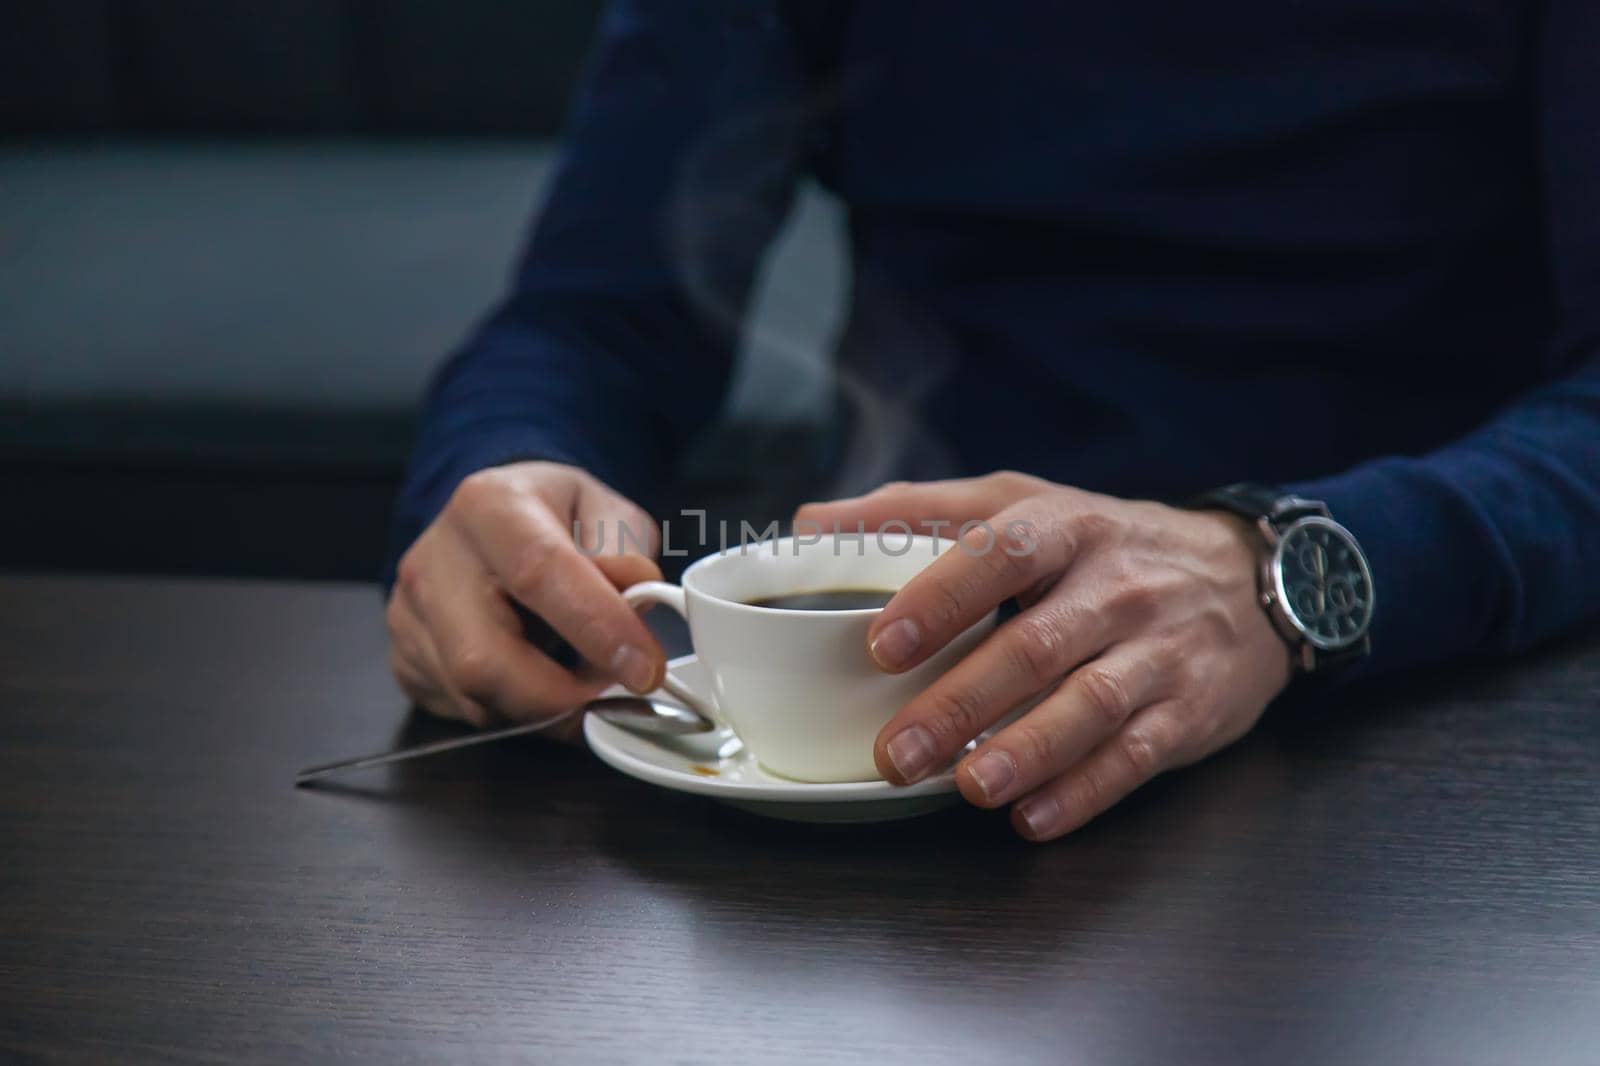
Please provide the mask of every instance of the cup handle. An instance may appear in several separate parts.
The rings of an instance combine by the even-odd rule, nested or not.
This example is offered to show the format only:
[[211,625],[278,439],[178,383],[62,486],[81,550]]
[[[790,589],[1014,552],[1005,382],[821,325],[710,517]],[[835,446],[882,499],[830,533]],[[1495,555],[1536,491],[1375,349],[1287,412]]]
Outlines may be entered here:
[[[667,582],[647,581],[631,586],[621,593],[625,601],[638,610],[656,604],[667,606],[687,621],[686,597],[682,587]],[[664,673],[661,689],[686,706],[719,726],[725,725],[714,706],[706,706],[701,697],[690,690],[673,676],[669,670]]]

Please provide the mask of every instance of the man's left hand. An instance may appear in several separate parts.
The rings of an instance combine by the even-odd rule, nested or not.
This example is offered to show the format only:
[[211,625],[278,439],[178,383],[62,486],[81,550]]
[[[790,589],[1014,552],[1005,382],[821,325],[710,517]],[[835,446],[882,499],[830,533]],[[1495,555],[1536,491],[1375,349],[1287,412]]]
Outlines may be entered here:
[[876,739],[875,761],[888,780],[908,784],[947,764],[965,745],[1020,705],[1042,695],[1040,702],[961,759],[956,778],[964,797],[983,808],[1013,803],[1012,822],[1027,839],[1046,841],[1076,829],[1161,772],[1198,760],[1243,736],[1290,679],[1291,655],[1257,600],[1255,532],[1239,517],[1098,495],[1009,471],[974,479],[886,486],[864,497],[804,506],[794,521],[850,531],[904,522],[921,534],[940,522],[947,537],[968,522],[982,522],[896,594],[869,631],[870,652],[883,670],[897,674],[920,663],[999,604],[1014,596],[1024,609],[896,715]]

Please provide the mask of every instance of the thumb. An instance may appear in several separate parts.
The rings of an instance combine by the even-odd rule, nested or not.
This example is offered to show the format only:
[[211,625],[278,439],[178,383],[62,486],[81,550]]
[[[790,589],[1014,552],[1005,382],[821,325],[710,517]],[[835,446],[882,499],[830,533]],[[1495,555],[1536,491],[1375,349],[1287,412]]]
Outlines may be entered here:
[[663,575],[658,565],[651,559],[634,551],[618,554],[612,551],[605,551],[593,560],[602,573],[619,591],[642,582],[663,580]]

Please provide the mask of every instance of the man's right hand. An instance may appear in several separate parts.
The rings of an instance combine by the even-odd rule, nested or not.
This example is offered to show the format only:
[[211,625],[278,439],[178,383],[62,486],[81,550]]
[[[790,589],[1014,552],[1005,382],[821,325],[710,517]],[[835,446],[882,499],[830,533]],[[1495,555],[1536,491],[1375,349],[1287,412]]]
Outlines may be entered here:
[[[482,726],[499,717],[525,721],[556,715],[589,700],[615,680],[641,695],[658,686],[666,667],[663,650],[619,592],[634,583],[662,578],[653,558],[659,543],[656,524],[644,511],[580,469],[540,460],[482,470],[463,481],[442,512],[402,557],[387,609],[393,672],[407,695],[428,711]],[[569,642],[589,665],[578,672],[569,671],[527,641],[512,602],[522,605]],[[628,529],[627,553],[621,553],[620,526]],[[584,552],[574,542],[575,523],[581,534]]]

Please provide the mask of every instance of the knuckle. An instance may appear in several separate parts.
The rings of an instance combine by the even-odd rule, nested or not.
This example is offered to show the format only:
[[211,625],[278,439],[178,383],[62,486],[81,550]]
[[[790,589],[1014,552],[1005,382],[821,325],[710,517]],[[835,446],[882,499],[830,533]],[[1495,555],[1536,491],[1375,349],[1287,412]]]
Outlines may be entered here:
[[433,694],[413,694],[412,699],[413,703],[435,717],[448,720],[461,720],[461,714],[454,703],[447,698]]
[[970,558],[987,562],[994,553],[997,546],[992,529],[987,522],[976,522],[967,527],[964,532],[960,532],[957,541],[960,550]]
[[980,559],[989,578],[1011,585],[1028,582],[1038,568],[1037,554],[1044,535],[1037,523],[1030,520],[1011,521],[998,536],[992,529],[974,529],[968,536],[975,541],[970,547],[971,554]]
[[392,642],[399,636],[405,627],[398,591],[391,594],[386,604],[384,614],[386,628]]
[[538,598],[553,568],[555,551],[553,546],[546,538],[539,537],[528,540],[519,550],[515,561],[504,578],[507,590],[512,596],[525,603]]
[[1079,534],[1070,521],[1057,523],[1054,532],[1051,546],[1058,554],[1061,560],[1071,560],[1077,557],[1082,549],[1084,543]]
[[1154,585],[1130,573],[1120,572],[1113,577],[1111,601],[1117,610],[1134,619],[1145,619],[1154,614],[1159,604],[1160,597]]
[[1102,719],[1113,724],[1119,724],[1128,714],[1130,701],[1125,679],[1119,672],[1104,666],[1092,665],[1084,668],[1075,675],[1075,682],[1087,706]]
[[490,719],[488,713],[471,699],[455,701],[451,706],[451,716],[456,717],[474,727],[483,728],[490,724]]
[[1072,518],[1052,511],[1036,512],[1035,516],[1010,519],[1004,523],[1003,531],[1007,552],[1031,571],[1060,568],[1076,555],[1083,541]]
[[1014,560],[1026,560],[1036,554],[1045,543],[1045,539],[1049,534],[1036,519],[1019,518],[1005,522],[1004,532],[1005,550],[999,554]]
[[448,506],[452,511],[476,512],[500,494],[503,476],[498,470],[491,468],[472,473],[460,482],[452,494]]
[[484,700],[492,697],[497,684],[497,671],[493,656],[481,647],[473,646],[456,651],[449,659],[447,669],[449,680],[452,686],[464,695],[473,700]]
[[1116,524],[1114,519],[1100,511],[1091,509],[1082,511],[1075,515],[1070,523],[1076,541],[1080,544],[1094,543],[1109,538]]
[[1055,730],[1033,724],[1025,718],[1013,728],[1011,741],[1022,756],[1023,764],[1039,770],[1051,768],[1056,761],[1060,748],[1060,736]]
[[1103,771],[1095,767],[1091,766],[1085,768],[1079,775],[1073,786],[1076,797],[1071,806],[1085,812],[1097,812],[1109,807],[1116,797],[1111,795],[1109,785]]
[[1011,469],[1004,469],[988,474],[985,480],[994,488],[1008,495],[1020,495],[1030,492],[1039,485],[1039,480],[1033,476]]
[[[414,588],[420,583],[422,567],[414,547],[401,556],[396,569],[396,585],[401,588]],[[395,597],[391,595],[390,604],[395,603]]]
[[1014,621],[1015,638],[1011,643],[1011,651],[1015,670],[1040,689],[1056,680],[1065,669],[1065,638],[1052,620],[1024,615]]
[[963,687],[939,686],[930,693],[931,714],[924,724],[937,740],[951,745],[965,742],[978,734],[986,725],[977,691]]
[[932,623],[929,628],[933,631],[939,631],[960,617],[964,611],[967,597],[961,584],[941,581],[936,584],[935,602],[930,606],[928,620]]
[[1137,780],[1142,781],[1154,776],[1161,770],[1164,751],[1157,737],[1145,730],[1131,729],[1124,733],[1117,743],[1120,757]]

